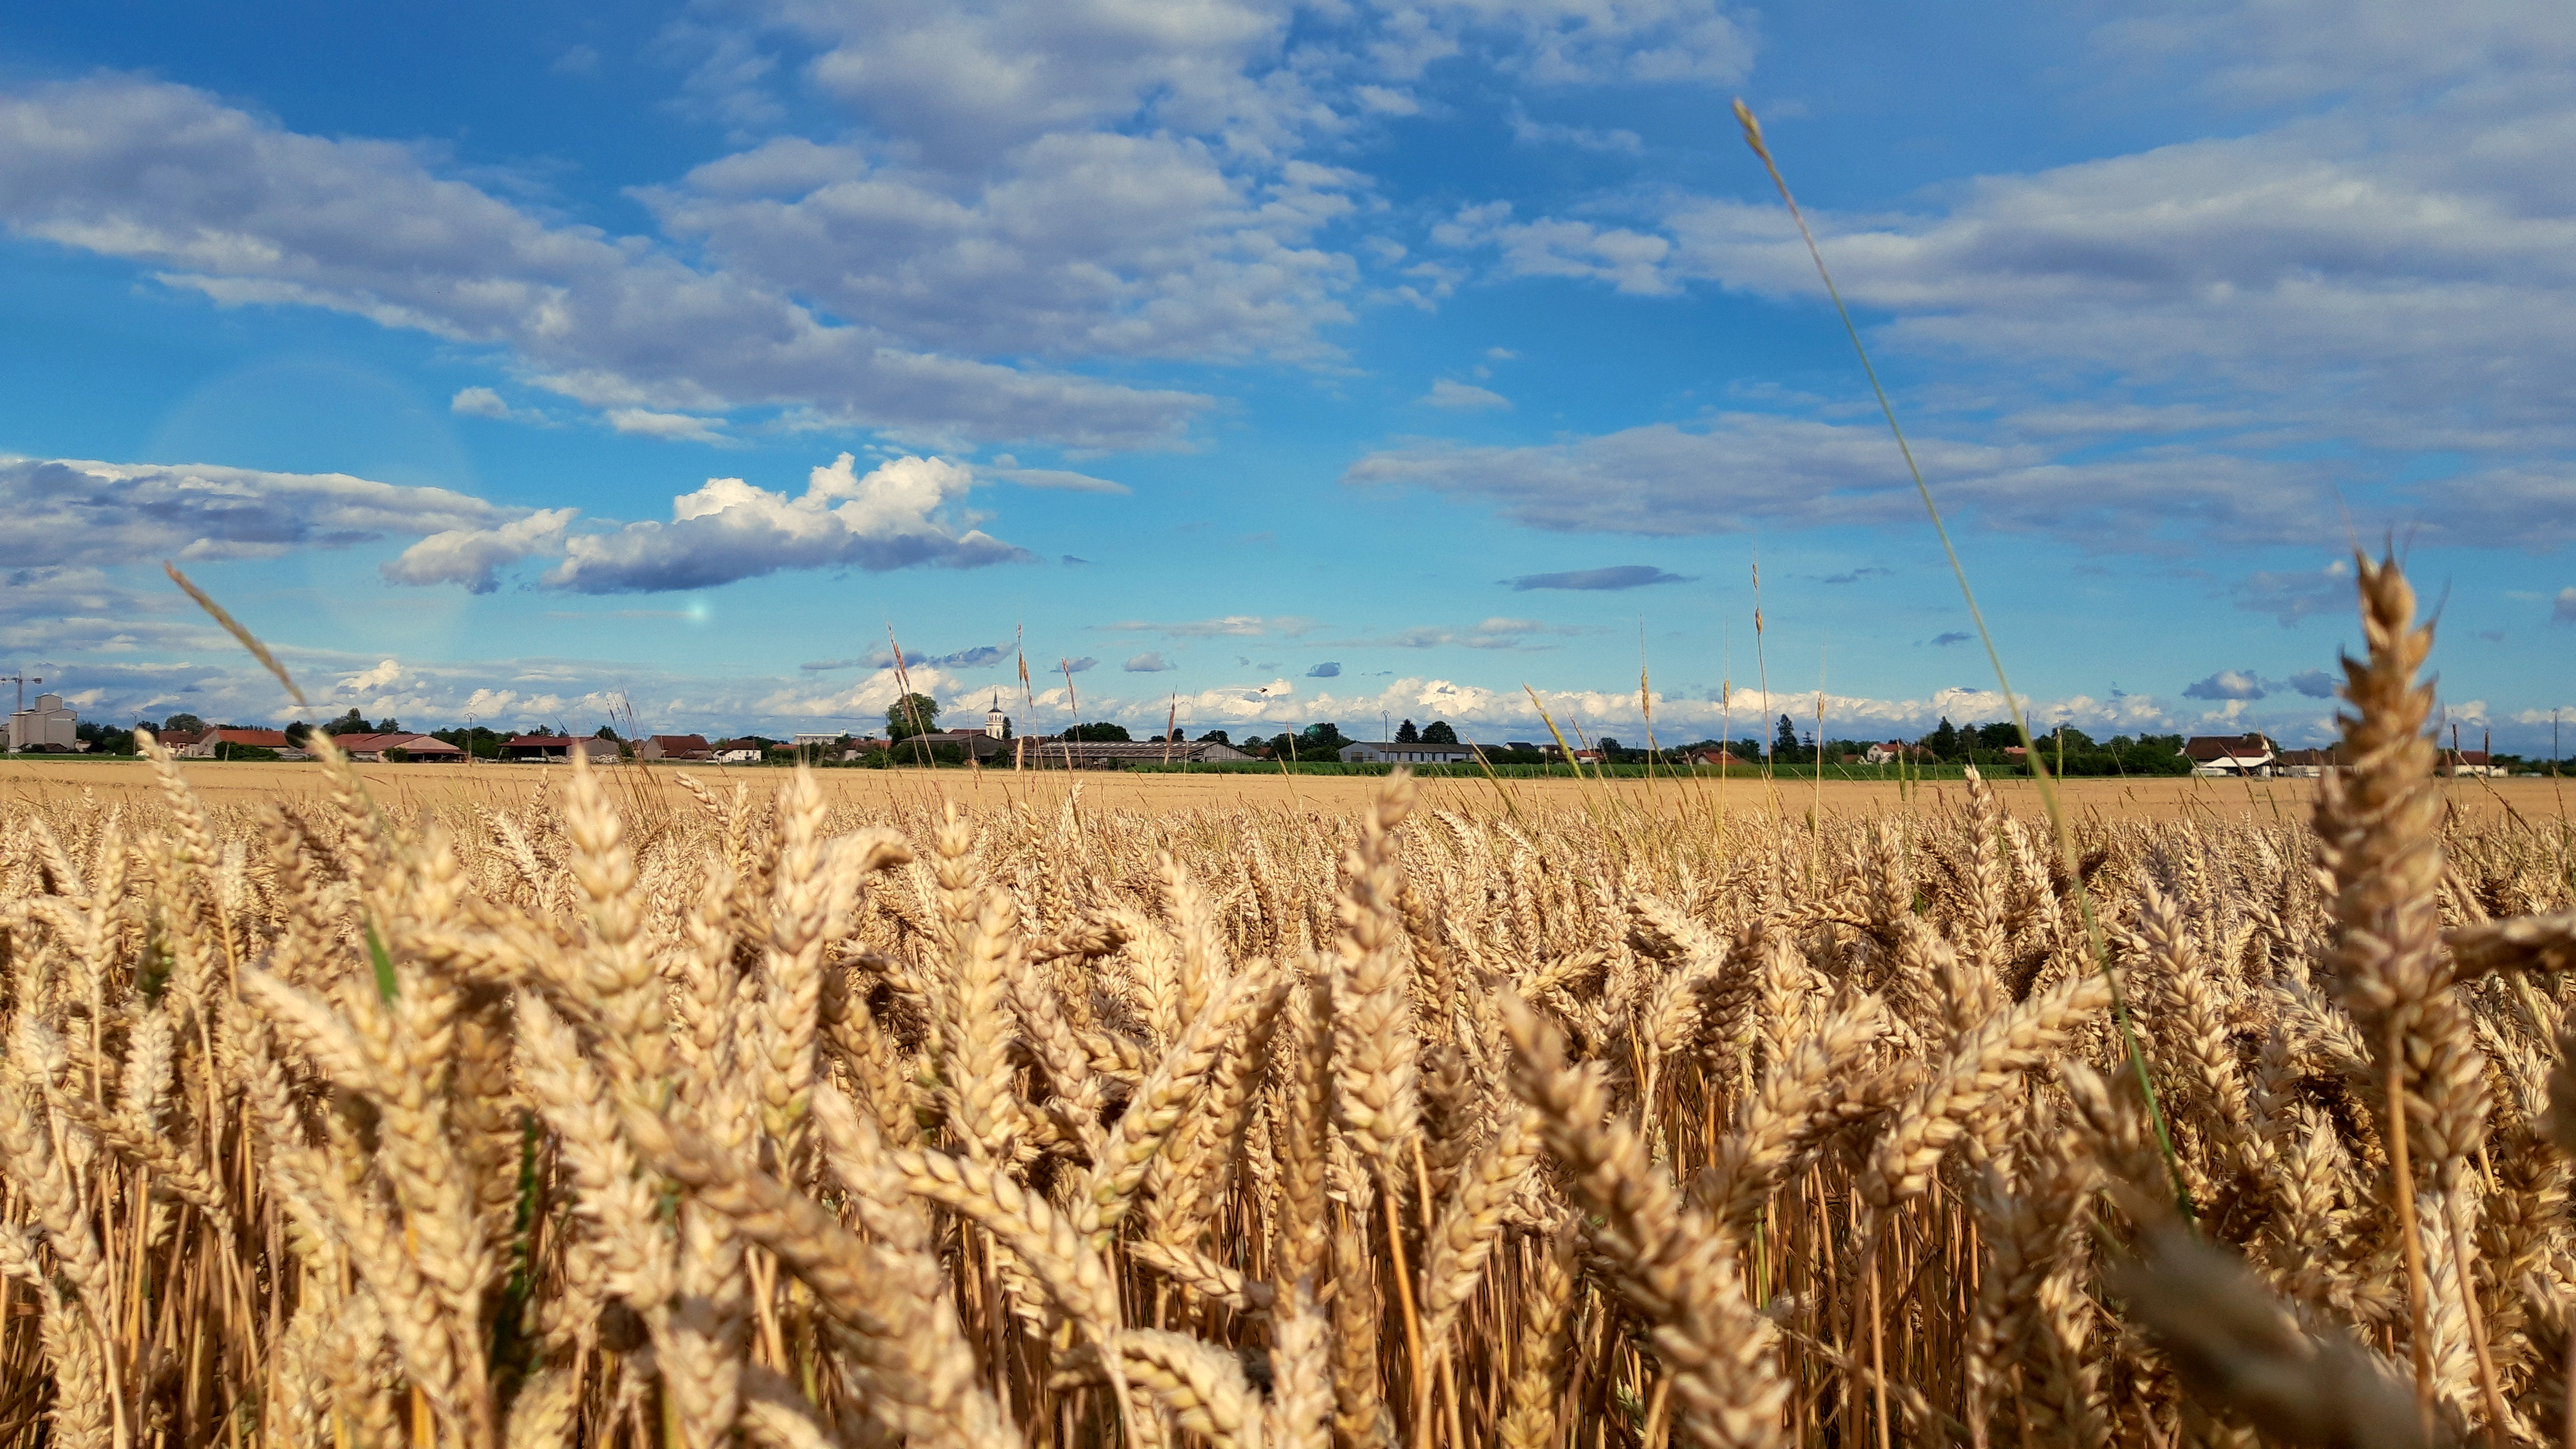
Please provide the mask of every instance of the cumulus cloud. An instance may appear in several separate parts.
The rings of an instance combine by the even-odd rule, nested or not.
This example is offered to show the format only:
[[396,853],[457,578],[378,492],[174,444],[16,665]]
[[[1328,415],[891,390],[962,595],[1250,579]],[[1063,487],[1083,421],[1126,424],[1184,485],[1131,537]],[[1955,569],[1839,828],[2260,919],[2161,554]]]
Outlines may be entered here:
[[795,498],[722,477],[674,500],[672,522],[634,522],[613,533],[567,537],[561,562],[543,577],[545,587],[597,593],[703,588],[789,569],[853,566],[874,572],[921,564],[968,568],[1025,558],[1026,552],[973,528],[961,529],[941,515],[971,487],[970,470],[939,458],[897,457],[860,476],[846,452],[831,465],[812,469],[805,494]]
[[1122,666],[1123,671],[1133,673],[1144,673],[1168,671],[1178,667],[1158,651],[1150,651],[1129,658]]
[[157,557],[188,559],[266,558],[305,548],[339,548],[384,538],[503,526],[523,513],[446,489],[392,485],[341,474],[293,474],[205,465],[123,464],[0,456],[0,511],[9,521],[0,532],[0,567],[114,565]]
[[1099,661],[1090,655],[1062,661],[1059,666],[1060,671],[1067,673],[1079,673],[1086,672],[1096,667]]
[[450,400],[450,412],[454,415],[544,427],[558,426],[555,421],[539,408],[513,408],[497,390],[484,386],[470,386],[458,390]]
[[531,555],[558,549],[578,509],[540,510],[496,528],[442,530],[413,544],[395,559],[380,565],[380,573],[390,583],[418,586],[454,582],[479,595],[497,589],[499,567]]
[[1342,295],[1359,280],[1351,257],[1314,244],[1316,233],[1354,212],[1361,178],[1341,169],[1283,158],[1258,166],[1187,136],[1073,128],[1033,136],[976,162],[972,181],[931,166],[901,164],[789,138],[700,168],[678,184],[639,191],[667,232],[701,247],[734,274],[938,350],[977,355],[1109,355],[1213,358],[1326,355],[1317,329],[1350,320]]
[[[2536,85],[2513,105],[2514,82],[2499,76],[2484,96],[2462,91],[2384,126],[2345,111],[2252,135],[2190,142],[2023,175],[1979,178],[1946,211],[1907,217],[1825,217],[1821,239],[1846,297],[1898,312],[1889,340],[1910,348],[2059,359],[2239,406],[2251,395],[2275,399],[2268,421],[2313,410],[2385,440],[2418,442],[2429,428],[2464,439],[2509,425],[2564,432],[2538,409],[2576,353],[2564,328],[2576,313],[2576,277],[2566,266],[2562,240],[2575,217],[2564,159],[2534,150],[2531,139],[2576,125],[2576,108]],[[1655,284],[1701,277],[1772,294],[1806,294],[1816,285],[1802,245],[1778,208],[1714,199],[1682,204],[1649,231],[1674,243],[1652,272]],[[2504,355],[2526,364],[2485,376]],[[2355,407],[2386,409],[2378,418],[2348,416]]]
[[1317,663],[1306,672],[1306,678],[1337,678],[1342,672],[1341,663],[1333,661]]
[[2552,618],[2555,623],[2576,623],[2576,586],[2560,590],[2554,601]]
[[1972,634],[1964,631],[1948,631],[1934,636],[1929,642],[1938,647],[1954,647],[1971,641],[1976,637]]
[[2249,671],[2221,670],[2185,687],[2182,693],[2187,698],[2218,702],[2244,700],[2260,700],[2279,687]]
[[1658,584],[1691,581],[1686,577],[1670,573],[1653,566],[1629,565],[1520,576],[1503,581],[1516,591],[1541,590],[1603,591],[1620,590]]
[[[851,426],[895,427],[933,435],[1026,436],[1095,448],[1173,443],[1206,399],[979,361],[854,308],[864,322],[830,322],[793,296],[785,279],[736,270],[699,271],[657,246],[550,221],[465,182],[433,175],[414,147],[295,133],[189,88],[111,74],[0,95],[0,218],[17,234],[138,263],[164,285],[200,293],[220,304],[318,306],[456,342],[510,349],[536,384],[599,409],[633,410],[630,417],[751,407],[805,407]],[[718,240],[663,199],[667,225],[721,253]]]
[[1513,406],[1508,398],[1486,388],[1443,378],[1434,381],[1429,391],[1417,401],[1427,406],[1456,411],[1507,410]]
[[1531,0],[1504,6],[1473,0],[1347,7],[1312,14],[1254,0],[1212,0],[1180,16],[1098,0],[1014,0],[930,9],[864,0],[834,7],[778,7],[777,24],[825,47],[809,66],[814,81],[874,124],[913,137],[929,164],[943,171],[973,171],[1040,137],[1141,121],[1140,130],[1224,137],[1240,150],[1292,148],[1302,130],[1339,130],[1338,110],[1408,115],[1420,107],[1404,88],[1435,62],[1463,56],[1541,85],[1636,84],[1725,85],[1743,77],[1759,44],[1751,17],[1717,0]]
[[2322,669],[2310,669],[2290,676],[2285,682],[2286,687],[2305,697],[2319,699],[2334,698],[2342,682],[2336,674]]

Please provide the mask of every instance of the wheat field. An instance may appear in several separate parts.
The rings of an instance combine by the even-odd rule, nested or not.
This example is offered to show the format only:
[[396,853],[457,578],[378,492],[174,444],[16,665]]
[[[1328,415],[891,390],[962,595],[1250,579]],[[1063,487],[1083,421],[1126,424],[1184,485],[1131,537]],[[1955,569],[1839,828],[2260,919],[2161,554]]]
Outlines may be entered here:
[[328,761],[304,796],[209,798],[157,753],[152,795],[59,788],[0,806],[0,1278],[0,1439],[12,1445],[824,1446],[1582,1449],[1759,1446],[2558,1443],[2571,1429],[2576,1251],[2565,1200],[2576,1081],[2560,1064],[2576,941],[2576,843],[2562,817],[2455,809],[2432,774],[2425,631],[2400,573],[2364,562],[2367,657],[2349,663],[2344,737],[2362,764],[2274,811],[2072,814],[2062,838],[2026,799],[1971,784],[1903,813],[1648,812],[1582,796],[1366,782],[1362,809],[1126,808],[1088,796],[840,799],[805,771],[641,787],[627,771],[573,769],[437,802]]

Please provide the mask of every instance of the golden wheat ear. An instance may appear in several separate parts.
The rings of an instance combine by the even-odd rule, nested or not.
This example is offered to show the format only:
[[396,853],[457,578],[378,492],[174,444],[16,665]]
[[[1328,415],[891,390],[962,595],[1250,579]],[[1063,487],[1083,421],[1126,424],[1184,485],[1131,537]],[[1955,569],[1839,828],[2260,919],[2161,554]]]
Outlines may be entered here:
[[2149,1233],[2140,1259],[2113,1275],[2127,1308],[2149,1327],[2193,1393],[2213,1406],[2240,1414],[2269,1436],[2287,1443],[2364,1449],[2427,1449],[2406,1385],[2389,1374],[2369,1351],[2338,1335],[2310,1333],[2233,1255],[2177,1227],[2161,1227]]

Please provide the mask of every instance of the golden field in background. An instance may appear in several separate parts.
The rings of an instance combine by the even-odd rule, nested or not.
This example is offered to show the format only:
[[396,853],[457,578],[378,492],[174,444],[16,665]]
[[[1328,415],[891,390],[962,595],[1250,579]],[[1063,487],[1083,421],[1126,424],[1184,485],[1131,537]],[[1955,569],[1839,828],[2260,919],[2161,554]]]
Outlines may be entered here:
[[[1098,808],[1152,812],[1291,809],[1347,815],[1365,806],[1379,783],[1371,777],[1257,774],[1170,774],[1103,771],[1075,775],[1084,802]],[[2118,819],[2302,820],[2316,797],[2313,779],[2240,781],[2185,777],[2148,779],[2082,778],[2058,782],[2069,811]],[[1801,818],[1818,799],[1815,782],[1738,774],[1721,785],[1714,777],[1644,780],[1503,779],[1501,786],[1521,808],[1582,810],[1588,801],[1626,810],[1708,813],[1723,803],[1728,814],[1780,812]],[[1000,807],[1024,800],[1052,807],[1067,791],[1063,772],[830,769],[816,774],[826,798],[839,805],[897,807],[951,799],[964,809]],[[560,765],[356,765],[371,794],[388,803],[517,805],[538,790],[562,791],[570,771]],[[73,800],[87,787],[105,801],[158,790],[144,761],[0,759],[0,799]],[[271,799],[312,800],[327,788],[323,769],[312,763],[203,762],[179,766],[192,789],[212,805],[251,805]],[[2576,779],[2521,778],[2440,782],[2449,807],[2472,818],[2515,813],[2538,819],[2568,819]],[[742,782],[762,796],[785,786],[790,772],[769,766],[622,766],[607,775],[620,799],[639,793],[676,808],[690,803],[678,777],[686,775],[725,791]],[[1914,784],[1827,779],[1820,797],[1828,817],[1859,817],[1956,807],[1965,796],[1962,781]],[[1422,779],[1416,786],[1428,806],[1500,807],[1495,783],[1477,779]],[[2043,810],[2031,781],[1993,781],[1997,799],[2016,814],[2037,818]]]

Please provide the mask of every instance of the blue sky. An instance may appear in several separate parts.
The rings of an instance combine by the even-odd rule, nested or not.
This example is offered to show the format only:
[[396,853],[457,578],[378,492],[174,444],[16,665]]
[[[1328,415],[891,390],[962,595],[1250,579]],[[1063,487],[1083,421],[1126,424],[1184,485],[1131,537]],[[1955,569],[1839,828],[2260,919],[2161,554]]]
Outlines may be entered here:
[[[1452,718],[1470,738],[1528,737],[1536,697],[1589,732],[1636,738],[1641,662],[1665,739],[1757,730],[1763,704],[1862,738],[2001,714],[1954,582],[1796,236],[1726,109],[1738,94],[1759,110],[1904,416],[2034,723],[2322,737],[2335,652],[2352,641],[2348,548],[2397,536],[2442,624],[2436,660],[2451,721],[2545,750],[2553,708],[2575,708],[2576,19],[2547,5],[1730,5],[1705,1],[778,3],[665,6],[77,6],[13,19],[0,48],[0,535],[4,648],[95,717],[270,721],[351,707],[411,724],[594,727],[623,699],[652,731],[867,728],[895,694],[888,628],[943,701],[1015,694],[1023,644],[1037,698],[1008,705],[1027,730],[1081,717],[1214,728]],[[174,558],[278,650],[315,702],[299,711],[159,577]]]

